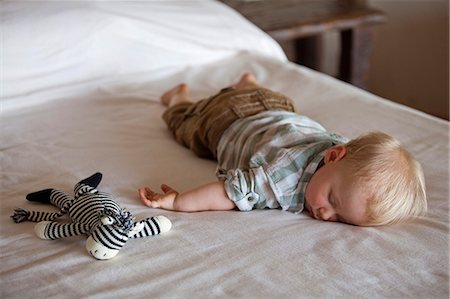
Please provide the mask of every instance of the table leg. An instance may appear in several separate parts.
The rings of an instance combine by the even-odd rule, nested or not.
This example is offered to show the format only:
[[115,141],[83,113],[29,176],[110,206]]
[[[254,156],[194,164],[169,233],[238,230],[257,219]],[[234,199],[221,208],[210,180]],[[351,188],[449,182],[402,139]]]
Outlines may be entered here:
[[342,80],[364,89],[368,89],[368,83],[369,65],[371,50],[371,32],[370,28],[359,27],[361,28],[357,28],[341,31],[341,51],[339,69],[339,78]]
[[295,40],[295,48],[296,58],[295,62],[310,68],[320,71],[322,71],[323,67],[322,50],[323,43],[322,39],[320,35],[312,36],[301,38]]

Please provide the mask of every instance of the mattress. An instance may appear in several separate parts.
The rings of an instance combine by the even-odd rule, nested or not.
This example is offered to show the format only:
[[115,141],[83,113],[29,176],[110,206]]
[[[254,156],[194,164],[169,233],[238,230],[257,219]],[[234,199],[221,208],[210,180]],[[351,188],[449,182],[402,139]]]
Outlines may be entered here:
[[[186,1],[48,2],[4,2],[1,7],[2,47],[1,145],[0,294],[2,298],[226,298],[233,297],[256,298],[365,298],[449,298],[449,123],[445,121],[379,97],[325,75],[289,62],[276,42],[234,11],[217,1]],[[164,108],[158,99],[164,91],[181,82],[187,83],[195,99],[202,99],[231,84],[243,73],[252,71],[262,85],[292,97],[299,112],[316,120],[329,130],[351,138],[369,130],[378,130],[396,136],[423,165],[426,179],[429,210],[427,215],[405,224],[380,227],[359,227],[315,220],[305,213],[297,214],[276,210],[183,213],[147,208],[138,199],[137,188],[146,185],[156,189],[164,182],[182,191],[215,179],[216,162],[200,158],[176,143],[161,118]],[[104,173],[99,189],[113,194],[118,202],[132,212],[137,220],[159,215],[169,217],[173,226],[169,232],[153,237],[130,240],[115,258],[105,261],[94,260],[85,249],[86,237],[82,236],[50,241],[37,239],[32,222],[14,223],[9,217],[17,206],[31,210],[56,211],[52,206],[28,202],[24,198],[28,193],[47,188],[57,188],[71,193],[75,183],[97,171]]]

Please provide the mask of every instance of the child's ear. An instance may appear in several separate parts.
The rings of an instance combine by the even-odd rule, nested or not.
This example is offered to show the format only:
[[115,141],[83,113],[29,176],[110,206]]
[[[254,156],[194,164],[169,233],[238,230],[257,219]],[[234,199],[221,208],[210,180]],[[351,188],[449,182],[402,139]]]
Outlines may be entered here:
[[341,161],[340,160],[345,157],[346,153],[346,149],[345,146],[341,145],[337,145],[328,149],[325,154],[324,161],[325,163]]

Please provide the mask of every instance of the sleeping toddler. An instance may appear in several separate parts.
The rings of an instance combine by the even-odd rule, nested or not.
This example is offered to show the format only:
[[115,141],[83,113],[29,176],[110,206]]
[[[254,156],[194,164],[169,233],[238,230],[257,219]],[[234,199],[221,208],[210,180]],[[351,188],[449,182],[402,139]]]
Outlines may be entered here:
[[423,172],[420,165],[409,152],[402,147],[397,140],[382,132],[371,132],[349,141],[339,135],[327,132],[320,124],[309,118],[295,113],[292,101],[284,95],[259,86],[252,73],[244,73],[237,83],[206,99],[197,102],[191,101],[187,84],[179,84],[162,95],[161,102],[168,108],[162,116],[177,141],[190,149],[200,157],[216,159],[218,163],[217,174],[218,180],[181,193],[165,184],[161,185],[162,193],[155,192],[148,187],[139,188],[139,198],[148,207],[187,212],[237,209],[243,211],[268,208],[279,208],[297,213],[306,210],[313,218],[325,221],[337,221],[358,226],[376,226],[402,222],[414,216],[424,215],[427,206]]

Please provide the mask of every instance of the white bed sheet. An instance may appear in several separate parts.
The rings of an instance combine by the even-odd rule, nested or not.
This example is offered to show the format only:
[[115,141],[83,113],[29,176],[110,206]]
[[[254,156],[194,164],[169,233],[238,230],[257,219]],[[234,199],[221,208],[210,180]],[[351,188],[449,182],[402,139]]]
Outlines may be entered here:
[[[323,297],[362,298],[449,298],[448,220],[449,188],[448,156],[449,126],[447,122],[385,100],[329,77],[284,61],[273,41],[221,4],[211,1],[151,1],[139,6],[139,11],[151,12],[152,5],[165,5],[166,11],[175,12],[183,5],[195,5],[201,12],[220,13],[220,20],[256,38],[269,47],[265,50],[257,45],[242,46],[242,41],[220,55],[220,50],[212,49],[214,59],[197,58],[173,67],[170,72],[143,62],[139,67],[149,67],[138,72],[133,69],[108,75],[107,70],[80,84],[92,72],[86,69],[83,76],[71,78],[69,69],[66,76],[45,79],[46,87],[39,91],[38,73],[48,71],[36,65],[36,73],[17,77],[24,81],[24,94],[13,84],[9,94],[2,97],[1,140],[0,294],[2,298],[194,298],[223,298],[234,297],[257,298],[319,298]],[[161,92],[181,81],[189,83],[195,98],[202,98],[233,82],[243,71],[253,71],[262,84],[291,96],[301,112],[317,120],[331,130],[351,138],[367,130],[382,130],[399,138],[424,166],[429,199],[429,215],[408,224],[376,228],[363,228],[317,221],[304,214],[298,215],[280,211],[177,213],[145,208],[137,200],[136,189],[144,184],[158,188],[163,181],[181,190],[215,179],[215,163],[197,157],[174,141],[161,119],[164,108],[157,100]],[[51,186],[70,191],[76,181],[97,171],[103,172],[104,178],[100,188],[111,193],[139,219],[160,214],[172,219],[173,229],[165,235],[130,241],[113,260],[96,262],[84,249],[85,237],[54,241],[39,240],[33,233],[33,223],[14,224],[8,217],[16,206],[39,210],[54,210],[50,207],[26,202],[25,194]],[[9,55],[4,55],[3,79],[5,89],[15,80],[4,70],[16,68],[8,65]],[[127,3],[121,1],[114,11],[130,9]],[[98,7],[89,6],[89,11],[97,11]],[[224,26],[213,30],[222,33]],[[146,46],[151,50],[155,47],[150,43]],[[10,3],[9,9],[18,7]],[[126,19],[138,20],[135,16]]]

